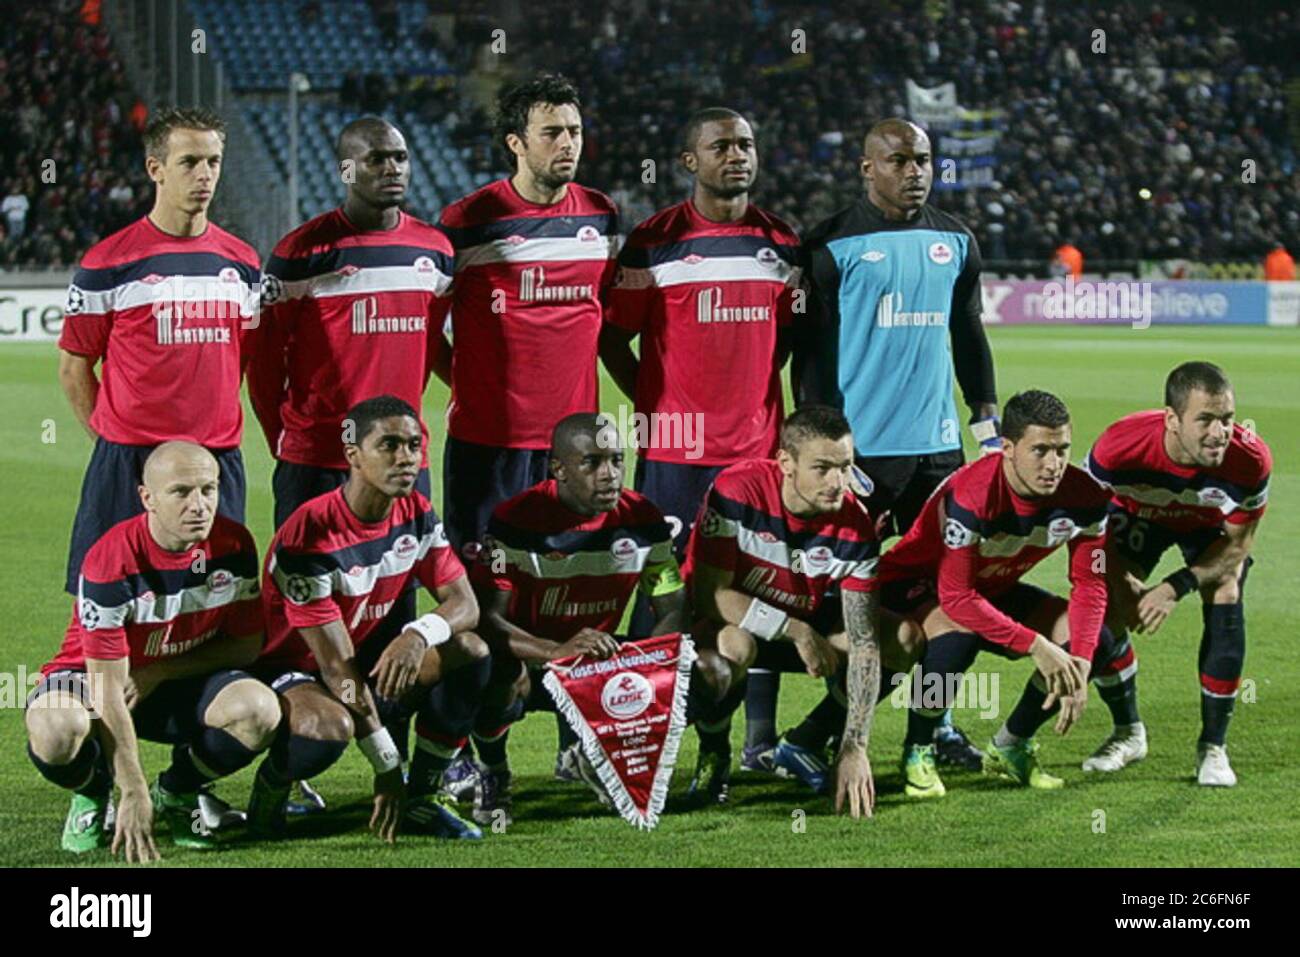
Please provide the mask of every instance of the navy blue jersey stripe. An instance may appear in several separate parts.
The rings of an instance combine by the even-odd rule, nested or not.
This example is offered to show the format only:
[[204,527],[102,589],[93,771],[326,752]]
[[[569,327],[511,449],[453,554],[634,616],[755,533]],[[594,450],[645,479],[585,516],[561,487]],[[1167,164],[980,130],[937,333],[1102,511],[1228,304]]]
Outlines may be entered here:
[[83,596],[105,607],[115,606],[130,598],[136,598],[150,591],[158,598],[178,593],[185,589],[205,586],[214,572],[223,569],[238,577],[257,580],[259,571],[256,555],[250,552],[235,552],[220,557],[207,559],[203,571],[197,572],[190,568],[170,570],[148,569],[110,583],[95,582],[83,576],[81,584]]
[[1234,501],[1239,502],[1262,491],[1268,483],[1267,477],[1255,488],[1251,489],[1205,473],[1199,473],[1189,478],[1151,469],[1130,469],[1110,470],[1102,466],[1094,459],[1090,459],[1090,470],[1095,477],[1109,485],[1142,485],[1164,489],[1177,494],[1190,489],[1198,491],[1208,488],[1217,488],[1228,494]]
[[680,241],[642,247],[625,247],[619,257],[620,264],[629,268],[646,268],[684,259],[688,256],[695,255],[707,258],[736,257],[754,257],[760,249],[772,249],[778,257],[791,265],[796,264],[798,252],[796,246],[779,243],[768,236],[737,236],[701,236]]
[[715,490],[709,497],[708,504],[724,517],[736,521],[755,534],[772,536],[774,540],[784,542],[791,550],[824,547],[830,550],[835,558],[847,561],[860,561],[877,556],[880,550],[878,539],[853,540],[809,532],[796,532],[789,529],[784,520],[752,506],[728,498]]
[[216,278],[223,269],[235,268],[244,282],[253,285],[260,279],[258,268],[214,252],[195,252],[191,253],[169,253],[149,255],[137,260],[98,269],[79,267],[74,274],[73,284],[87,292],[102,292],[132,281],[139,281],[152,274],[166,278],[176,275],[198,278]]
[[501,219],[475,226],[461,227],[440,226],[450,237],[456,250],[465,249],[514,236],[530,239],[547,238],[573,238],[583,226],[591,226],[604,235],[617,235],[618,219],[614,213],[583,215],[563,215]]
[[444,252],[426,247],[407,245],[387,245],[383,246],[356,246],[340,247],[302,257],[287,258],[272,254],[265,271],[285,282],[302,281],[337,271],[348,266],[360,268],[377,267],[410,266],[420,257],[430,258],[441,272],[449,276],[454,272],[454,259]]
[[1000,534],[1007,534],[1019,537],[1028,537],[1036,527],[1046,526],[1058,518],[1068,518],[1081,528],[1090,526],[1101,520],[1107,513],[1106,504],[1094,506],[1059,506],[1038,511],[1030,515],[1022,515],[1012,512],[1004,513],[993,519],[982,519],[955,501],[953,493],[949,492],[945,497],[945,513],[948,518],[957,520],[960,524],[987,539]]
[[634,525],[611,526],[595,530],[575,530],[546,533],[522,529],[504,522],[493,515],[488,524],[488,536],[511,548],[544,555],[554,552],[570,555],[582,552],[594,552],[609,551],[616,539],[631,538],[638,547],[649,547],[672,540],[668,524],[663,521]]
[[286,573],[314,577],[331,574],[334,570],[348,570],[354,567],[370,567],[379,563],[385,553],[390,550],[397,539],[405,535],[411,535],[419,539],[433,532],[438,521],[435,513],[430,510],[392,527],[385,536],[329,552],[302,552],[286,550],[283,545],[276,548],[276,565]]

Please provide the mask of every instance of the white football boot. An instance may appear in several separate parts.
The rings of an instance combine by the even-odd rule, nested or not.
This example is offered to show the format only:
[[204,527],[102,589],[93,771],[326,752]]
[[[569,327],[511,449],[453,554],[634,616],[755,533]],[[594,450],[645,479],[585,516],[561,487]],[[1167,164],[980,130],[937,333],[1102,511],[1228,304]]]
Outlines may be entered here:
[[1112,733],[1082,765],[1084,771],[1110,773],[1118,771],[1131,763],[1144,759],[1148,752],[1148,748],[1145,725],[1139,722],[1131,725],[1117,726]]
[[1198,745],[1197,783],[1202,786],[1234,787],[1237,783],[1237,778],[1230,765],[1225,746],[1202,743]]

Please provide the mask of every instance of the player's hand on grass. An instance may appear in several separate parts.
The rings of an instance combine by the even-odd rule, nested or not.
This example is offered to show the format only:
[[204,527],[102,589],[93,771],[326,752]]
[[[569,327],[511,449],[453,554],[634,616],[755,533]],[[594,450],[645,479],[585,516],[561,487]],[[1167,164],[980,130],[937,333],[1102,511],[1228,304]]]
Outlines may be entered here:
[[406,793],[406,787],[400,766],[391,770],[374,776],[374,795],[373,812],[368,828],[379,838],[391,844],[395,842]]
[[1038,670],[1044,677],[1048,693],[1044,705],[1044,709],[1050,709],[1057,700],[1076,693],[1082,684],[1077,668],[1067,651],[1040,634],[1035,639],[1029,651]]
[[814,678],[825,678],[835,673],[839,663],[837,653],[830,641],[806,624],[792,621],[793,630],[787,624],[787,630],[810,676]]
[[416,683],[427,646],[423,637],[418,632],[408,629],[388,645],[369,674],[375,681],[375,689],[380,696],[390,700],[396,700],[408,691]]
[[598,659],[608,659],[618,652],[618,643],[611,635],[585,626],[569,640],[558,646],[552,657],[558,659],[581,655]]
[[128,863],[143,862],[158,860],[160,856],[153,839],[153,809],[149,793],[145,788],[137,791],[123,791],[117,807],[115,831],[110,850],[115,857],[121,851]]
[[846,797],[851,818],[872,817],[875,797],[872,769],[865,750],[860,747],[850,747],[840,752],[834,767],[835,791],[835,809],[837,814],[843,813]]
[[1162,582],[1143,593],[1137,605],[1138,631],[1148,634],[1155,633],[1172,612],[1178,600],[1174,587],[1168,583]]
[[1061,697],[1061,706],[1054,729],[1057,734],[1062,735],[1066,734],[1082,715],[1086,707],[1088,691],[1088,682],[1091,666],[1091,662],[1087,659],[1075,655],[1070,658],[1079,672],[1082,684],[1080,688],[1075,694]]

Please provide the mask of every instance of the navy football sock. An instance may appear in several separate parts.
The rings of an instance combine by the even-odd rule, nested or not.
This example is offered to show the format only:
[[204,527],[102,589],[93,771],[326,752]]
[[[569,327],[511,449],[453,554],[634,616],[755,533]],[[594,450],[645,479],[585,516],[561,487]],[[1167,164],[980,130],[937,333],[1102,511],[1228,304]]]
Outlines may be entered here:
[[779,694],[781,676],[779,672],[767,671],[760,669],[750,669],[748,673],[748,689],[744,699],[746,723],[745,747],[770,746],[776,742],[777,701]]

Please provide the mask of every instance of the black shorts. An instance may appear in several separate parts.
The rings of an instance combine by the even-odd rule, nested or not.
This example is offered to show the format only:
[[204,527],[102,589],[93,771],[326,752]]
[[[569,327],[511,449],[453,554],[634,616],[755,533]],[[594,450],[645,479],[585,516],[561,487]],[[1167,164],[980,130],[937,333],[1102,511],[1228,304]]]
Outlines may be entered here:
[[[139,492],[144,462],[156,446],[122,445],[101,438],[97,438],[83,481],[80,498],[71,534],[65,589],[71,595],[77,595],[80,570],[85,555],[98,539],[113,526],[144,511]],[[242,457],[239,448],[221,450],[210,449],[220,468],[218,513],[241,524],[245,524],[246,481]]]
[[[357,650],[356,659],[356,668],[363,676],[372,693],[381,724],[388,725],[411,718],[416,709],[379,695],[375,689],[375,680],[369,675],[392,638],[383,641],[378,633],[371,633]],[[286,667],[275,663],[258,661],[251,668],[253,675],[265,683],[277,694],[283,694],[292,688],[305,683],[317,683],[326,688],[318,670],[309,672]],[[395,603],[395,608],[409,596],[413,611],[415,603],[415,592],[409,592]],[[391,613],[385,622],[392,619]]]
[[[793,642],[785,639],[771,640],[755,639],[756,657],[750,667],[750,671],[789,673],[803,673],[807,669]],[[824,638],[844,630],[841,596],[837,592],[825,596],[808,624]],[[702,623],[696,627],[711,630],[713,626]]]
[[1107,542],[1114,546],[1120,555],[1140,568],[1144,579],[1150,575],[1167,549],[1177,545],[1186,564],[1191,564],[1211,544],[1226,533],[1220,528],[1204,528],[1186,532],[1175,531],[1148,520],[1140,519],[1112,501],[1108,507]]
[[[925,579],[910,579],[884,583],[880,589],[881,607],[894,614],[908,618],[925,605],[938,604],[937,592],[933,582]],[[1014,620],[1023,623],[1045,599],[1058,597],[1046,590],[1025,582],[1016,582],[1007,591],[989,600],[993,606]],[[986,640],[981,636],[980,649],[1011,659],[1023,657],[1020,653],[1012,651],[1005,646]]]
[[[226,669],[207,675],[166,681],[157,686],[131,713],[138,738],[151,741],[172,744],[190,743],[204,730],[203,715],[219,692],[236,681],[254,678],[247,671]],[[27,699],[28,708],[39,697],[51,691],[61,690],[73,693],[90,710],[90,698],[84,671],[67,669],[53,672],[43,677]]]
[[[293,512],[305,502],[344,485],[349,478],[349,470],[326,468],[277,460],[273,473],[274,519],[276,529],[280,528]],[[415,488],[427,497],[431,499],[431,482],[428,467],[420,469]]]
[[700,508],[715,478],[726,466],[720,465],[696,465],[639,459],[633,487],[655,504],[664,515],[673,533],[675,550],[680,560],[684,553],[689,535]]
[[443,503],[442,516],[446,533],[452,547],[462,558],[472,561],[476,556],[492,512],[498,504],[545,480],[549,474],[550,450],[505,448],[470,443],[447,436],[443,462]]
[[875,518],[885,511],[891,512],[891,531],[887,530],[884,537],[894,534],[904,535],[919,515],[927,499],[945,478],[964,464],[964,456],[960,449],[919,455],[875,457],[857,457],[856,464],[871,480],[874,486],[865,504],[871,516]]

